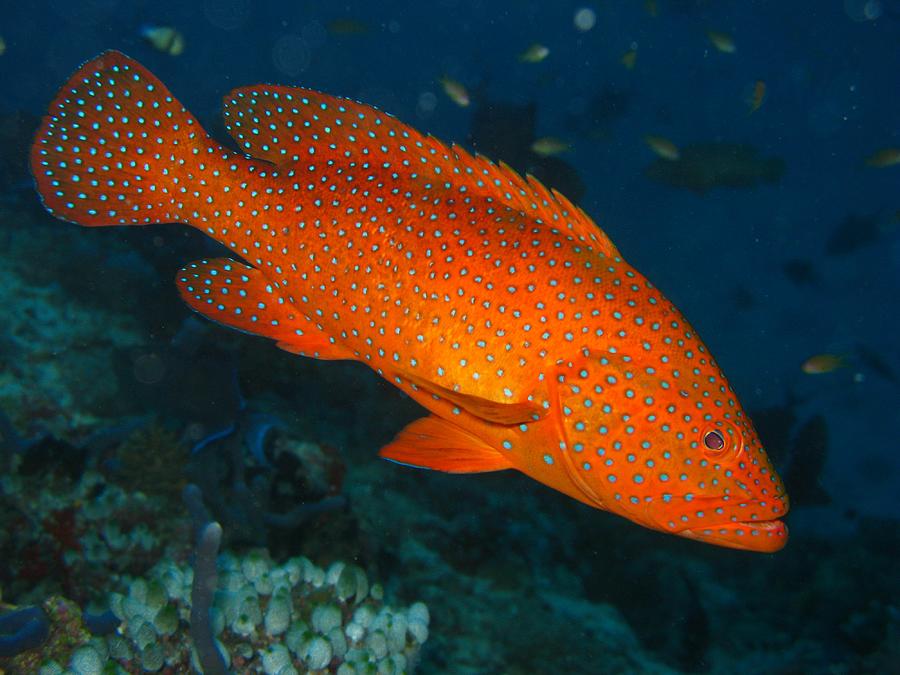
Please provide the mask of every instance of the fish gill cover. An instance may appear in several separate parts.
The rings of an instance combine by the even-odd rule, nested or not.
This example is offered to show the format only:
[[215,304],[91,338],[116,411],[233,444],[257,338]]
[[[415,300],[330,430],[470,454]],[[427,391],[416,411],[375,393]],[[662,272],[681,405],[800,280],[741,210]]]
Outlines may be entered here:
[[[898,400],[892,304],[897,292],[897,131],[891,96],[899,11],[887,0],[792,7],[679,1],[525,6],[453,1],[433,5],[259,6],[240,0],[139,8],[109,2],[14,8],[3,28],[0,69],[8,78],[0,226],[5,331],[0,341],[0,521],[0,667],[11,672],[412,672],[888,672],[898,659],[896,455],[888,451]],[[702,546],[683,537],[770,553],[783,547],[789,493],[791,542],[774,556]],[[32,185],[55,216],[86,225],[145,225],[80,230],[47,217]],[[203,317],[191,318],[172,289]]]

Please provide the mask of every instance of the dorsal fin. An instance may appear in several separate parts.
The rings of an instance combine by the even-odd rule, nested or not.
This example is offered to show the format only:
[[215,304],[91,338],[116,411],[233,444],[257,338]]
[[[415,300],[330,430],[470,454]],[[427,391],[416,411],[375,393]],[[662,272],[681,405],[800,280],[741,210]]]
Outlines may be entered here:
[[243,152],[283,167],[310,165],[322,168],[333,166],[375,176],[383,172],[415,184],[495,201],[574,236],[607,256],[619,258],[619,252],[609,239],[584,212],[555,190],[550,192],[533,176],[522,177],[503,162],[495,163],[480,155],[473,155],[458,145],[448,146],[433,137],[422,134],[390,115],[368,105],[302,88],[258,85],[235,89],[224,97],[224,114],[226,128]]

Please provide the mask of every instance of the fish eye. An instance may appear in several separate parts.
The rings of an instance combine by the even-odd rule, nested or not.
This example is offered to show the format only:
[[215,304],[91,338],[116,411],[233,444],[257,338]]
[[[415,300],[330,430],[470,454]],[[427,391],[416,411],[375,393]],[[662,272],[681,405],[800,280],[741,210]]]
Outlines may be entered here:
[[735,460],[743,450],[743,442],[741,433],[730,421],[722,420],[701,430],[699,435],[702,443],[701,448],[708,459],[718,462]]
[[704,436],[703,441],[705,448],[713,453],[719,453],[725,448],[725,440],[722,434],[717,430],[710,430]]

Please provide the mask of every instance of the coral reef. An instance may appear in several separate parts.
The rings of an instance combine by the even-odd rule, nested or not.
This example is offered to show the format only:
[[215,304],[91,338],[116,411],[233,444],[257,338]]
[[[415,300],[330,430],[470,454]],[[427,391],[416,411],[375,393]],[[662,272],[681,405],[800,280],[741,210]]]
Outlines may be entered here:
[[48,620],[42,609],[37,607],[27,607],[25,608],[15,608],[0,615],[0,658],[12,657],[22,652],[39,647],[49,636]]
[[[336,562],[325,571],[303,558],[292,559],[275,566],[264,552],[258,550],[239,557],[227,553],[219,557],[219,588],[212,607],[212,624],[218,646],[232,667],[241,672],[289,673],[330,669],[334,672],[404,672],[410,670],[421,643],[427,638],[428,614],[421,603],[403,611],[384,606],[379,586],[370,587],[361,569]],[[189,612],[192,573],[176,565],[164,562],[152,570],[147,579],[131,581],[125,594],[112,596],[112,609],[123,621],[120,638],[110,643],[114,653],[139,658],[143,668],[153,671],[156,662],[189,667],[191,660],[190,646],[180,639],[166,639],[184,633]]]
[[166,501],[137,492],[129,492],[109,482],[96,470],[88,470],[75,482],[48,474],[24,476],[17,472],[0,477],[0,493],[6,496],[0,503],[0,519],[5,525],[0,531],[0,582],[7,596],[15,599],[18,604],[38,602],[52,593],[60,593],[80,603],[87,603],[105,595],[110,579],[122,574],[143,574],[163,556],[183,557],[186,546],[171,535],[185,529],[182,517],[172,515]]
[[187,472],[196,484],[212,514],[223,526],[231,543],[259,546],[275,545],[275,535],[300,530],[304,524],[318,515],[339,510],[347,503],[341,492],[345,470],[343,461],[335,450],[318,444],[298,441],[276,425],[277,417],[242,413],[230,427],[198,442],[194,448]]
[[[279,565],[272,562],[264,551],[253,551],[240,556],[225,553],[218,558],[219,581],[210,613],[215,644],[230,668],[237,672],[289,675],[293,673],[314,672],[353,675],[357,673],[412,673],[421,647],[429,635],[429,613],[425,605],[417,602],[407,608],[394,608],[384,603],[381,586],[370,583],[364,572],[356,566],[337,562],[324,570],[304,558],[293,558]],[[202,668],[196,651],[185,637],[190,631],[193,571],[186,566],[163,560],[145,577],[122,579],[121,591],[110,595],[110,607],[121,623],[113,634],[93,637],[85,627],[76,605],[57,597],[43,604],[49,618],[49,637],[39,649],[27,650],[11,659],[0,661],[0,667],[9,667],[13,673],[102,673],[183,672]]]
[[170,498],[179,496],[186,482],[184,473],[188,460],[188,449],[173,432],[157,423],[138,429],[128,436],[119,446],[116,452],[118,462],[115,468],[114,480],[128,491],[140,491],[150,495],[157,495]]

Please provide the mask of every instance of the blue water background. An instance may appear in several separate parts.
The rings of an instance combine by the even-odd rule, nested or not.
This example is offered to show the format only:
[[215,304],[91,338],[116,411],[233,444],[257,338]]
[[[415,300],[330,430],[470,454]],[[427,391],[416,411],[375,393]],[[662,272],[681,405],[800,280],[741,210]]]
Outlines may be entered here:
[[[572,16],[585,2],[255,2],[233,30],[215,26],[204,9],[228,3],[53,1],[39,6],[16,3],[5,7],[2,33],[8,48],[0,60],[3,112],[21,109],[41,115],[59,87],[78,65],[106,49],[118,49],[144,63],[214,133],[224,134],[218,121],[221,97],[232,88],[260,82],[309,87],[371,103],[444,140],[466,142],[473,108],[459,108],[442,93],[437,79],[448,74],[488,100],[538,103],[538,134],[568,139],[574,146],[563,158],[577,169],[588,190],[579,203],[611,237],[626,258],[663,290],[700,332],[748,410],[781,405],[792,393],[799,401],[799,418],[822,414],[828,426],[828,457],[820,481],[832,498],[830,506],[794,510],[789,519],[793,533],[852,539],[857,517],[900,518],[900,455],[897,451],[900,393],[898,384],[852,357],[850,367],[816,377],[802,374],[800,364],[815,353],[853,354],[860,343],[900,374],[900,166],[870,169],[864,159],[882,148],[900,145],[900,3],[882,0],[876,20],[854,20],[851,1],[761,2],[658,1],[659,16],[650,18],[641,1],[592,2],[597,24],[588,33],[575,30]],[[645,134],[663,135],[681,146],[702,141],[745,142],[786,161],[781,183],[748,189],[719,189],[700,195],[651,182],[643,171],[655,158],[642,139]],[[606,85],[631,94],[626,114],[610,123],[607,139],[590,139],[567,130],[566,119]],[[825,244],[843,218],[876,214],[883,226],[877,240],[844,255],[825,255]],[[157,51],[139,36],[146,24],[177,27],[186,37],[185,53],[175,57]],[[797,286],[784,275],[783,264],[796,258],[810,260],[821,281]],[[541,64],[520,64],[516,55],[535,41],[549,46],[550,56]],[[709,28],[730,33],[738,46],[735,54],[719,53],[705,36]],[[361,35],[336,34],[325,29],[330,20],[348,18],[370,27]],[[745,98],[756,80],[766,81],[767,93],[761,109],[750,115]],[[635,46],[638,54],[634,71],[622,67],[621,56]],[[278,45],[294,45],[287,66],[272,54]],[[739,288],[751,293],[754,303],[745,309],[734,300]]]

